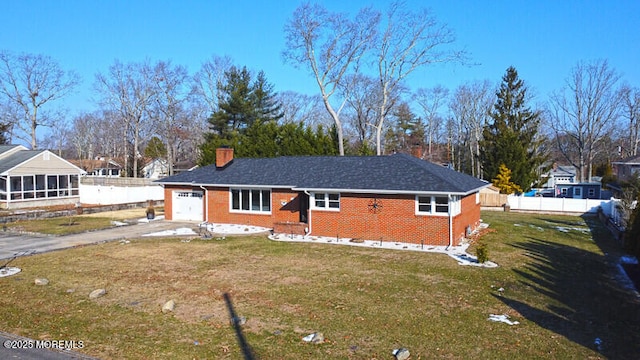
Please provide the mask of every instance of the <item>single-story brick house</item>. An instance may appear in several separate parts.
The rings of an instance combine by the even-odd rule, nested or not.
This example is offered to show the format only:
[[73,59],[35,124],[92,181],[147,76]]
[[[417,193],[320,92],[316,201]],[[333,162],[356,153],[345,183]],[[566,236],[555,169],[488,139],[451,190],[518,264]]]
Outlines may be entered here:
[[233,158],[233,149],[221,148],[217,150],[216,164],[155,181],[164,185],[165,218],[171,220],[188,220],[261,226],[271,228],[278,233],[289,233],[437,245],[458,245],[463,237],[480,224],[480,206],[479,191],[489,185],[487,182],[405,154],[397,154],[386,156],[307,156],[264,158]]

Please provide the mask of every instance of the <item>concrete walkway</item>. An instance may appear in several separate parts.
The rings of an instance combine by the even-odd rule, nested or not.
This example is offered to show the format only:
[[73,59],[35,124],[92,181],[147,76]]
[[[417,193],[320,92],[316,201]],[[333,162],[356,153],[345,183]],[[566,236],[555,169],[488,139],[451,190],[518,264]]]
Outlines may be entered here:
[[50,236],[38,234],[29,234],[6,232],[0,231],[0,266],[4,264],[6,260],[18,255],[27,255],[33,253],[40,253],[96,243],[126,239],[137,238],[145,234],[187,227],[197,229],[199,223],[191,222],[180,222],[161,220],[155,220],[157,221],[145,222],[102,230],[70,235],[58,236]]

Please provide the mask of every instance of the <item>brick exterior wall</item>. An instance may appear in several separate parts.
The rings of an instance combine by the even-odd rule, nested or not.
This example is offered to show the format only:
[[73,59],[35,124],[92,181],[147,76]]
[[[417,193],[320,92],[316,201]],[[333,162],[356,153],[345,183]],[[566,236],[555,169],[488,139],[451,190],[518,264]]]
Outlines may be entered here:
[[272,189],[271,194],[271,213],[262,213],[230,212],[230,193],[228,188],[209,188],[207,192],[207,200],[209,204],[208,211],[208,221],[214,223],[242,224],[259,226],[272,228],[274,223],[279,222],[299,222],[299,202],[298,193],[290,190],[280,189]]
[[472,194],[461,199],[461,208],[463,212],[455,217],[453,223],[454,245],[459,245],[459,240],[466,236],[467,226],[473,232],[480,224],[480,215],[481,205],[478,197],[478,203],[477,201],[476,194]]
[[[354,238],[369,240],[395,241],[429,245],[449,245],[449,217],[443,216],[415,215],[415,195],[377,195],[342,193],[340,199],[340,211],[311,210],[309,216],[311,235]],[[209,222],[252,225],[280,229],[284,227],[291,229],[295,228],[297,233],[301,228],[299,211],[301,194],[287,189],[272,189],[270,214],[230,212],[230,193],[228,188],[209,188],[205,195],[208,203],[206,218]],[[472,194],[461,199],[462,213],[453,218],[453,245],[459,245],[469,226],[471,230],[476,229],[480,221],[480,204],[476,202],[476,195]],[[171,221],[172,190],[193,190],[189,188],[167,187],[165,189],[165,217]],[[371,209],[374,200],[382,206],[377,213]]]
[[[311,235],[356,238],[367,240],[395,241],[418,244],[443,245],[449,245],[449,220],[448,216],[415,215],[415,195],[380,195],[354,194],[342,193],[341,197],[340,212],[311,209]],[[470,225],[473,230],[478,226],[480,218],[480,205],[476,203],[475,193],[462,199],[461,208],[465,211],[453,218],[454,245],[458,245],[465,234],[466,227]],[[370,210],[370,206],[375,200],[382,205],[377,213]]]

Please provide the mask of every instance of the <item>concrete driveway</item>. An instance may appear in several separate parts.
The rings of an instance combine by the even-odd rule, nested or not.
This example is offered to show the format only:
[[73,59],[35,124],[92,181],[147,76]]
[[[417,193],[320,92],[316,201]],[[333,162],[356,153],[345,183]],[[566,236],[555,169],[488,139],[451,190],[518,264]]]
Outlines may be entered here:
[[177,222],[162,220],[157,220],[149,222],[123,226],[102,230],[78,234],[59,236],[49,236],[37,234],[25,234],[6,232],[0,231],[0,266],[4,264],[6,260],[18,255],[26,255],[30,253],[40,253],[96,243],[126,239],[137,238],[145,234],[187,227],[197,229],[198,224],[194,222]]

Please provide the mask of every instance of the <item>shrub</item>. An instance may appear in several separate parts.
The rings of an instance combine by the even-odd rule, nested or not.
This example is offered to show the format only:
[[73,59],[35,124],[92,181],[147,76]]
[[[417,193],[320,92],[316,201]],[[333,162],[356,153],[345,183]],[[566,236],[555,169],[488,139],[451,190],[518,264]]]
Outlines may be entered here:
[[476,253],[477,259],[479,263],[484,263],[488,261],[489,259],[489,255],[488,246],[483,242],[479,242],[477,247],[476,249]]

